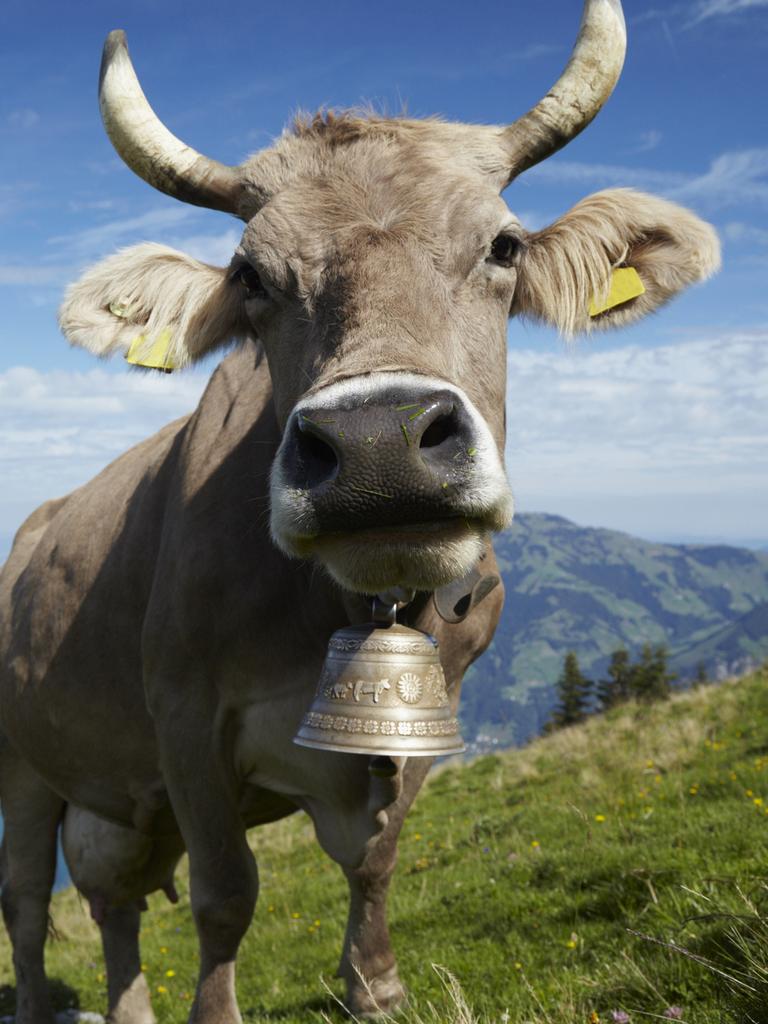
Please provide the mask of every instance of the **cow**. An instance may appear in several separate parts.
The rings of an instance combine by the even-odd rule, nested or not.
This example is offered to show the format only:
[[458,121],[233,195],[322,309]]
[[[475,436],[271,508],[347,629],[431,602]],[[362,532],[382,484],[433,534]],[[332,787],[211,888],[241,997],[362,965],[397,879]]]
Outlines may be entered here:
[[[716,233],[692,213],[657,197],[618,189],[590,195],[547,228],[527,232],[499,195],[514,178],[573,139],[593,119],[617,84],[627,37],[619,0],[587,0],[571,61],[548,95],[509,126],[481,126],[353,112],[299,118],[271,147],[232,168],[184,146],[158,119],[140,88],[121,31],[107,37],[99,96],[105,127],[122,160],[151,186],[182,201],[236,215],[245,227],[228,268],[213,267],[159,244],[142,244],[109,256],[68,289],[59,320],[68,341],[102,357],[130,351],[139,362],[180,369],[230,345],[195,411],[127,452],[88,484],[39,508],[19,529],[0,584],[0,790],[6,829],[2,849],[2,909],[14,948],[19,1024],[52,1021],[42,959],[59,826],[72,873],[102,930],[112,1024],[146,1024],[154,1019],[137,949],[141,899],[158,887],[172,893],[173,866],[186,848],[201,962],[191,1018],[196,1024],[240,1022],[233,983],[237,950],[254,912],[259,879],[245,830],[302,809],[311,817],[320,846],[343,869],[350,887],[349,919],[339,968],[349,1009],[360,1018],[393,1011],[405,998],[388,934],[385,907],[400,825],[430,766],[430,757],[394,757],[385,765],[366,755],[307,749],[291,742],[315,692],[328,639],[335,629],[369,618],[371,596],[415,594],[400,618],[437,636],[453,711],[465,669],[489,644],[503,602],[489,536],[511,523],[513,503],[503,464],[507,326],[510,315],[538,319],[570,335],[632,323],[717,269]],[[635,275],[641,286],[611,300],[611,283],[622,269]]]

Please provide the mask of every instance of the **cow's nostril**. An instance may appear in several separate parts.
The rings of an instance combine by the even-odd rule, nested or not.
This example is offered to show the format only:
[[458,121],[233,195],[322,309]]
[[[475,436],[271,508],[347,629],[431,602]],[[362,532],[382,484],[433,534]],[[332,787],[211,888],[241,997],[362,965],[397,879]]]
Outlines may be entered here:
[[453,411],[449,413],[443,414],[431,422],[422,435],[419,442],[419,448],[432,448],[440,446],[443,442],[456,434],[458,426]]
[[301,481],[301,486],[311,489],[331,480],[336,476],[339,466],[339,461],[336,453],[332,446],[316,435],[300,428],[297,432],[297,467],[300,471]]

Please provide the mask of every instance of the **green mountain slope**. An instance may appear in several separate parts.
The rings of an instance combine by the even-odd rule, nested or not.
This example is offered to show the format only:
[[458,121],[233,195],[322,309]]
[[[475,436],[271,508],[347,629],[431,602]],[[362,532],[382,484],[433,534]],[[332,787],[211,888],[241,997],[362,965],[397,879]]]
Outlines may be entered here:
[[523,742],[540,731],[555,701],[554,688],[566,652],[574,649],[586,674],[599,678],[612,651],[623,645],[636,655],[644,643],[668,646],[672,667],[682,679],[691,678],[702,660],[712,676],[720,678],[756,666],[768,653],[768,624],[757,608],[768,600],[768,553],[723,546],[669,545],[649,542],[617,531],[581,527],[555,515],[523,514],[494,542],[508,595],[503,616],[490,650],[469,672],[463,693],[462,719],[467,740],[480,738],[480,746],[494,738],[502,745]]
[[[449,1024],[587,1024],[589,1020],[646,1022],[677,1008],[687,1024],[768,1024],[768,700],[768,672],[683,694],[662,705],[624,707],[514,751],[445,766],[427,783],[405,825],[391,900],[390,921],[401,972],[411,991],[411,1007],[398,1021]],[[342,992],[333,976],[343,937],[346,899],[342,873],[320,852],[306,818],[299,815],[250,834],[260,867],[261,894],[255,920],[243,944],[238,974],[239,997],[246,1021],[291,1024],[345,1020],[328,992]],[[143,956],[160,1024],[185,1021],[194,982],[196,957],[185,870],[180,872],[178,907],[154,896],[142,930]],[[48,960],[60,1005],[75,1003],[88,1010],[103,1010],[103,962],[88,911],[69,890],[55,897]],[[432,966],[436,963],[454,972],[478,1018],[460,1016]],[[11,985],[9,950],[0,939],[0,984]],[[0,1015],[12,1012],[13,990],[0,989]]]

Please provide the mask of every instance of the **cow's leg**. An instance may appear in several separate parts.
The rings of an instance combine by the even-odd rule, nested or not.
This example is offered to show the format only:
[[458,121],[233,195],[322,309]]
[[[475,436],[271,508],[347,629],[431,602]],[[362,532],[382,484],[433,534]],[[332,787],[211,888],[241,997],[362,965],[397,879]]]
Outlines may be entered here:
[[16,1024],[52,1024],[54,1017],[50,1001],[44,966],[44,947],[47,935],[49,901],[55,875],[57,831],[64,805],[60,797],[52,792],[31,768],[0,739],[0,799],[4,821],[4,835],[1,854],[2,886],[2,913],[11,939],[16,980]]
[[140,913],[145,896],[161,887],[173,899],[173,872],[183,849],[180,837],[151,838],[132,829],[109,822],[87,811],[70,805],[67,810],[62,831],[63,848],[74,884],[89,902],[92,916],[100,928],[106,967],[110,1024],[153,1024],[154,1020],[147,982],[141,970],[139,943]]
[[353,810],[348,806],[332,807],[308,801],[308,809],[313,818],[319,841],[328,854],[342,866],[349,885],[350,901],[346,934],[338,974],[346,983],[346,1007],[358,1019],[373,1019],[394,1011],[405,1002],[405,990],[400,980],[387,924],[387,895],[397,856],[397,842],[404,818],[432,762],[431,757],[406,760],[399,759],[397,775],[379,777],[374,763],[365,805]]
[[[199,939],[200,967],[195,999],[190,1017],[191,1024],[241,1024],[235,993],[235,964],[239,945],[252,920],[258,889],[258,875],[254,858],[248,846],[234,788],[212,745],[216,739],[215,733],[200,737],[198,717],[184,718],[184,704],[175,709],[175,730],[160,736],[163,762],[168,766],[165,775],[172,806],[189,854],[191,905]],[[208,715],[198,706],[191,709],[202,721],[215,722],[215,708]]]
[[387,921],[386,903],[390,881],[396,862],[396,836],[381,835],[358,868],[344,867],[350,894],[350,904],[344,945],[338,973],[346,983],[345,1005],[353,1015],[362,1019],[374,1018],[397,1009],[405,1001],[405,990],[399,978],[396,960],[391,945]]
[[112,1024],[154,1024],[155,1020],[151,1005],[148,986],[140,965],[139,939],[140,917],[139,905],[135,903],[124,907],[105,907],[100,916],[101,936],[106,968],[108,991],[108,1021]]
[[191,904],[199,938],[200,970],[195,1000],[190,1020],[196,1024],[240,1024],[241,1019],[235,995],[235,964],[239,945],[251,922],[258,892],[258,876],[255,861],[246,841],[243,825],[238,816],[221,813],[224,809],[210,807],[203,816],[208,818],[203,834],[187,834],[190,865]]

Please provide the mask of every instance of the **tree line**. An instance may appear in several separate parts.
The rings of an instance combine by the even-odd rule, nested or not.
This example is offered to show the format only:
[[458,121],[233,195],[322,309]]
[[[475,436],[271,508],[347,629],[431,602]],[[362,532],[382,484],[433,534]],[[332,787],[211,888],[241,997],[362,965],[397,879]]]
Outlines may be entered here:
[[[605,678],[597,680],[588,679],[581,671],[575,652],[569,651],[565,657],[562,670],[557,683],[558,703],[544,731],[549,732],[581,722],[590,714],[603,712],[632,699],[644,702],[663,700],[670,696],[672,682],[678,677],[668,669],[668,653],[666,647],[644,644],[638,659],[632,663],[628,649],[618,648],[611,655]],[[701,684],[708,681],[704,666],[700,664],[693,684]]]

